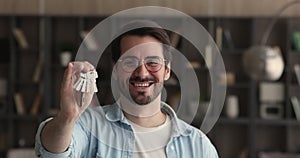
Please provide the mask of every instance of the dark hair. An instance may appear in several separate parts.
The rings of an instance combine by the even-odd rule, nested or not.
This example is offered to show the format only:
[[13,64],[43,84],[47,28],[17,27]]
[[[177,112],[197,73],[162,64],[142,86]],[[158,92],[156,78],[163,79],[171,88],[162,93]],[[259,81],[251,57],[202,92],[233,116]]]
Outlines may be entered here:
[[[158,40],[163,44],[165,44],[163,47],[163,53],[164,57],[168,62],[172,60],[171,54],[168,48],[169,44],[170,46],[170,39],[167,33],[164,29],[156,27],[141,27],[143,28],[139,28],[131,30],[122,34],[112,42],[111,47],[112,54],[112,58],[114,62],[117,62],[121,55],[121,51],[120,44],[123,37],[128,35],[147,36],[147,35],[153,37]],[[168,46],[166,46],[167,44]]]

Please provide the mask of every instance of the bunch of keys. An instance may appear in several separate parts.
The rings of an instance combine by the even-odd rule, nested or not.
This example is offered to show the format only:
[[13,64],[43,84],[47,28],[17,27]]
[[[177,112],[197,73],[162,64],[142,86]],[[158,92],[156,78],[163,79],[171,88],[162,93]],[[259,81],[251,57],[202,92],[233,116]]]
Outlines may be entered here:
[[96,78],[98,78],[98,74],[97,74],[96,70],[92,70],[94,71],[90,71],[85,73],[82,73],[81,71],[79,79],[77,80],[73,86],[74,87],[72,88],[81,93],[80,99],[80,103],[79,103],[81,107],[82,107],[84,100],[84,93],[94,92],[98,92],[98,90],[96,84]]

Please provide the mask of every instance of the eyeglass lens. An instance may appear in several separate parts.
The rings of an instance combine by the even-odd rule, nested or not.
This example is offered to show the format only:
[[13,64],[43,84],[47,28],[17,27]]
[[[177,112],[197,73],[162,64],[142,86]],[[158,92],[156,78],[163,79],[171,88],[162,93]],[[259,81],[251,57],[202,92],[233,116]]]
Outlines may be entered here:
[[160,57],[156,56],[150,56],[152,57],[147,57],[143,60],[141,60],[135,57],[127,57],[120,60],[121,64],[121,68],[122,67],[124,71],[128,72],[132,72],[137,68],[140,66],[140,61],[142,61],[148,71],[153,72],[159,71],[164,64],[164,60]]

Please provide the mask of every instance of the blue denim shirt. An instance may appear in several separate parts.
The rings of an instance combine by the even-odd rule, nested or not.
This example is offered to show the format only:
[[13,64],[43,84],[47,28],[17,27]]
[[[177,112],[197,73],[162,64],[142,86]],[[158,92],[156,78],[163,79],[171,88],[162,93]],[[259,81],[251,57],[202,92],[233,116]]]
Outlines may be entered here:
[[[51,118],[41,123],[41,124],[36,135],[36,142],[35,149],[38,157],[51,158],[75,158],[79,157],[92,158],[133,158],[133,154],[135,141],[133,129],[124,116],[121,110],[117,104],[94,108],[88,108],[80,117],[73,128],[72,140],[67,150],[62,153],[56,154],[48,152],[41,144],[40,137],[41,131],[44,126]],[[170,116],[172,125],[172,130],[171,137],[166,147],[165,151],[168,158],[219,158],[215,148],[205,134],[200,131],[199,129],[195,128],[179,119],[177,117],[174,111],[166,104],[162,102],[161,110]]]

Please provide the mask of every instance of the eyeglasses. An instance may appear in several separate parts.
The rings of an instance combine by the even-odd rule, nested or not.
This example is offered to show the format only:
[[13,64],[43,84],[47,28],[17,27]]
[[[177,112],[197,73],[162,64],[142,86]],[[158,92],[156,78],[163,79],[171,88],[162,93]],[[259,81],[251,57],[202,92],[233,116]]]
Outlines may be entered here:
[[156,72],[160,70],[167,60],[164,59],[160,57],[156,56],[149,56],[144,59],[141,60],[135,57],[130,56],[122,59],[119,59],[118,62],[119,62],[121,67],[124,71],[129,73],[134,71],[141,65],[140,62],[144,64],[147,70],[151,72]]

